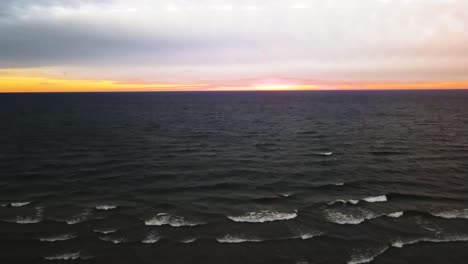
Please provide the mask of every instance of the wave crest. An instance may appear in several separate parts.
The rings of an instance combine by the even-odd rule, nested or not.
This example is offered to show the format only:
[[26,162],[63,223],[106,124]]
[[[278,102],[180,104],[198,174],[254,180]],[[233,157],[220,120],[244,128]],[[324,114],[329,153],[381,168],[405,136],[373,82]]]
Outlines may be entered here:
[[55,236],[39,238],[40,241],[45,242],[50,242],[63,241],[73,239],[77,237],[75,234],[63,234],[61,235],[55,235]]
[[468,219],[468,209],[462,209],[460,210],[453,210],[438,212],[433,212],[429,213],[432,214],[434,216],[443,218],[448,219],[460,218],[463,219]]
[[228,216],[226,217],[235,222],[258,223],[277,221],[293,219],[297,217],[297,211],[291,212],[289,213],[279,212],[264,210],[265,211],[255,212],[249,212],[243,215],[237,216]]
[[365,201],[370,203],[379,202],[386,202],[387,200],[387,199],[386,195],[381,195],[379,196],[369,197],[362,199]]
[[152,225],[159,226],[168,225],[174,227],[191,226],[195,226],[205,224],[201,222],[198,222],[190,221],[180,216],[175,216],[165,213],[159,213],[154,217],[145,221],[145,225],[151,226]]

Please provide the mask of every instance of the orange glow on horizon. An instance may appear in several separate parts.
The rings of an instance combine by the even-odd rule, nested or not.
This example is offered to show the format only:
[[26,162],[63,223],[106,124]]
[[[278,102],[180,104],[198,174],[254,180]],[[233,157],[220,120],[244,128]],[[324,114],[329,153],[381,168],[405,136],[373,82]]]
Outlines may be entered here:
[[12,93],[16,92],[20,93],[33,92],[119,92],[142,91],[279,91],[302,90],[403,90],[426,89],[468,89],[468,81],[442,82],[409,82],[405,83],[401,82],[331,82],[309,81],[315,84],[308,84],[307,81],[283,80],[279,79],[274,82],[252,82],[244,83],[237,81],[226,81],[225,84],[182,84],[166,83],[128,82],[123,82],[108,80],[90,80],[68,79],[60,78],[46,75],[40,70],[34,69],[18,70],[0,69],[0,93]]

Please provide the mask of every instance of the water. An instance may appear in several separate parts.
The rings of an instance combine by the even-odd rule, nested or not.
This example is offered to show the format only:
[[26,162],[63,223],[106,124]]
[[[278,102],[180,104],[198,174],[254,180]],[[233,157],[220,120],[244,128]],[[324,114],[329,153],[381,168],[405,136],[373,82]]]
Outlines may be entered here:
[[378,92],[267,92],[64,94],[0,94],[0,263],[217,263],[466,263],[468,238],[468,91],[384,91]]

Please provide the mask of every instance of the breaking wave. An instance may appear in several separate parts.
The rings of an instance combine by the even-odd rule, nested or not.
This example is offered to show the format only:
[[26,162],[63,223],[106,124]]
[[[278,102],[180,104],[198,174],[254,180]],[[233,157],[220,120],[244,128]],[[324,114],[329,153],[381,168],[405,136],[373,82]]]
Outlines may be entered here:
[[75,234],[63,234],[61,235],[55,235],[55,236],[39,238],[40,241],[46,242],[50,242],[63,241],[73,239],[77,237]]
[[145,238],[145,239],[142,240],[142,243],[146,244],[150,244],[158,242],[161,238],[157,233],[152,233],[148,234]]
[[330,210],[326,210],[326,216],[328,220],[334,223],[339,224],[359,224],[367,220],[369,220],[384,216],[395,218],[401,217],[405,213],[401,212],[396,212],[388,214],[377,214],[363,209],[359,209],[358,214],[346,213],[335,211]]
[[98,233],[104,234],[108,234],[113,233],[117,231],[116,229],[110,229],[108,230],[93,230],[93,232]]
[[88,210],[86,210],[86,211],[82,213],[77,215],[71,219],[65,221],[67,224],[72,225],[80,223],[85,221],[88,220],[88,219],[91,214],[92,213]]
[[160,226],[165,225],[169,225],[173,227],[191,226],[195,226],[205,224],[202,222],[198,222],[190,221],[180,216],[175,216],[165,213],[159,213],[154,217],[145,221],[145,225],[152,226],[150,225]]
[[226,217],[235,222],[258,223],[277,221],[293,219],[297,217],[297,211],[296,211],[289,213],[271,211],[263,210],[265,211],[253,212],[249,212],[243,215],[237,216],[228,216]]
[[124,243],[125,241],[125,239],[121,238],[113,238],[106,236],[102,237],[99,237],[100,240],[108,242],[113,242],[111,243],[117,244]]
[[108,210],[115,209],[118,207],[115,205],[99,205],[95,207],[98,210]]
[[216,239],[219,243],[244,243],[249,242],[253,243],[262,242],[263,240],[256,238],[248,238],[235,236],[229,235],[224,236],[224,237]]
[[46,260],[72,260],[83,259],[80,253],[81,252],[71,252],[69,253],[65,253],[52,256],[48,257],[45,257]]
[[346,263],[348,264],[359,264],[368,263],[372,261],[378,256],[385,252],[388,248],[387,246],[374,250],[365,250],[358,252],[357,252],[351,256],[351,260]]
[[369,197],[363,199],[364,201],[372,203],[377,202],[386,202],[387,200],[387,199],[386,195],[379,195],[381,196]]
[[27,202],[14,202],[10,203],[10,206],[13,207],[20,207],[25,206],[31,203],[30,201],[25,201]]
[[392,245],[394,247],[401,248],[405,246],[405,245],[409,245],[418,243],[422,242],[437,243],[460,242],[464,242],[468,241],[468,235],[448,235],[450,236],[443,237],[427,238],[423,238],[408,240],[403,240],[399,239],[393,242]]
[[359,200],[350,199],[348,200],[338,199],[340,200],[333,201],[327,204],[329,205],[333,205],[338,203],[347,204],[351,204],[355,205],[359,203]]
[[438,212],[433,212],[429,213],[432,214],[434,216],[443,218],[448,219],[460,218],[463,219],[468,219],[468,209],[462,209],[460,210],[454,210]]

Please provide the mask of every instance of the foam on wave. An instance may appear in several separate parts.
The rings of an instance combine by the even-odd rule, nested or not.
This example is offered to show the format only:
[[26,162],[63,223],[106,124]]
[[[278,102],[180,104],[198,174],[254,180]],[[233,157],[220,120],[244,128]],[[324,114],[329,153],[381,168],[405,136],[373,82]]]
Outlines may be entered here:
[[98,233],[104,234],[108,234],[113,233],[117,231],[116,229],[109,229],[107,230],[93,230],[93,232]]
[[147,235],[145,239],[142,240],[142,243],[146,244],[150,244],[158,242],[161,238],[157,233],[151,233]]
[[262,242],[263,240],[256,238],[249,238],[241,237],[230,235],[225,235],[224,237],[216,239],[219,243],[246,243],[250,242],[253,243]]
[[115,205],[99,205],[95,207],[98,210],[110,210],[115,209],[118,207]]
[[386,202],[387,200],[387,199],[386,195],[381,195],[379,196],[369,197],[362,199],[365,201],[370,203],[379,202]]
[[68,252],[70,253],[65,253],[52,256],[48,257],[45,257],[46,260],[75,260],[82,259],[80,252]]
[[347,204],[351,204],[355,205],[359,203],[359,200],[350,199],[348,200],[338,199],[340,200],[333,201],[327,204],[329,205],[333,205],[338,203]]
[[159,226],[168,225],[174,227],[191,226],[195,226],[205,224],[201,222],[190,221],[180,216],[175,216],[165,213],[159,213],[154,217],[145,221],[145,225],[151,226],[152,225]]
[[237,216],[228,216],[226,217],[235,222],[258,223],[277,221],[293,219],[297,217],[297,211],[292,212],[288,213],[283,212],[279,212],[264,210],[265,211],[253,212],[249,212],[243,215]]
[[14,202],[10,203],[10,206],[13,207],[20,207],[25,206],[31,203],[30,201],[26,201],[24,202]]
[[106,236],[102,237],[99,237],[100,240],[108,242],[113,242],[111,243],[117,244],[124,243],[125,241],[125,239],[121,238],[113,238]]
[[33,224],[40,223],[43,219],[43,208],[41,207],[37,207],[35,208],[36,212],[34,216],[17,216],[15,219],[11,220],[7,220],[7,222],[11,222],[19,224]]
[[468,209],[463,209],[459,210],[453,210],[438,212],[431,212],[431,214],[437,217],[439,217],[447,219],[456,219],[454,218],[468,219]]
[[92,213],[88,210],[86,210],[86,211],[82,213],[77,215],[71,219],[65,221],[67,224],[72,225],[80,223],[85,221],[88,220],[88,219],[91,214]]
[[182,242],[180,243],[192,243],[196,241],[198,239],[194,238],[188,238],[180,241]]
[[334,154],[333,152],[317,152],[315,153],[314,154],[314,155],[323,156],[330,156]]
[[74,234],[61,234],[63,235],[58,235],[47,237],[39,238],[40,241],[45,242],[49,242],[64,241],[76,238],[77,236]]
[[374,250],[370,250],[372,251],[367,250],[361,251],[363,252],[358,252],[354,254],[351,256],[351,260],[348,261],[347,264],[359,264],[368,263],[372,261],[378,256],[385,252],[388,248],[387,246]]
[[437,243],[460,242],[464,242],[468,241],[468,235],[451,235],[444,237],[426,238],[422,238],[409,240],[405,240],[399,239],[393,242],[392,245],[394,247],[401,248],[405,246],[405,245],[409,245],[418,243],[422,242]]
[[398,212],[387,214],[388,217],[397,218],[403,216],[404,212],[400,211],[401,212]]

